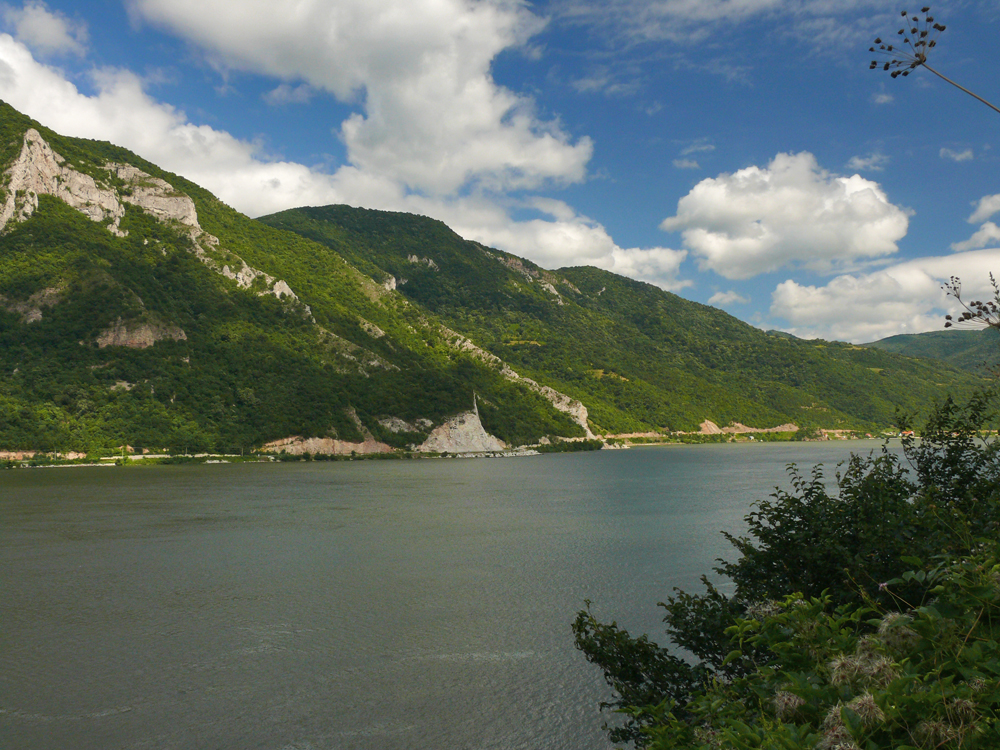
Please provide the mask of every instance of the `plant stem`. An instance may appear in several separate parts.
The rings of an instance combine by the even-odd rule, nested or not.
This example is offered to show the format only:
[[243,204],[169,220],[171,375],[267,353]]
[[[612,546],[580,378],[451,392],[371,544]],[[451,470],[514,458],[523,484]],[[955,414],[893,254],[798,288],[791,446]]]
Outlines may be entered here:
[[964,92],[972,96],[997,112],[1000,113],[1000,108],[999,108],[983,98],[943,75],[925,63],[922,63],[923,67]]

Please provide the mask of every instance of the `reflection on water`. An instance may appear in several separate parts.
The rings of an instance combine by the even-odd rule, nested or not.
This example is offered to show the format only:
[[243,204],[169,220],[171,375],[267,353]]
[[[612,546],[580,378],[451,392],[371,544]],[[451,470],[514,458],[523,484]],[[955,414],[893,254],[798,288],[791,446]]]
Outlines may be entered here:
[[676,586],[692,589],[728,547],[718,531],[740,531],[749,504],[784,482],[787,462],[834,464],[864,444],[763,445],[677,447],[511,459],[190,466],[14,471],[0,474],[0,747],[24,750],[203,747],[240,749],[607,748],[595,705],[607,695],[599,674],[574,651],[569,625],[585,599],[593,600],[596,613],[634,630],[660,634],[659,602]]

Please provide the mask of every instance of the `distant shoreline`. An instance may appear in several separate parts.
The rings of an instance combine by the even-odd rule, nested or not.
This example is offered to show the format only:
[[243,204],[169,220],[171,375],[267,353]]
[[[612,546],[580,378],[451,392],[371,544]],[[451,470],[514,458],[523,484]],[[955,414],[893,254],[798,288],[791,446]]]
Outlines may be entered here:
[[[88,459],[80,454],[54,454],[37,451],[0,451],[0,469],[62,468],[69,467],[135,467],[253,463],[282,463],[398,460],[512,458],[571,452],[591,452],[595,449],[585,451],[574,450],[569,442],[564,450],[551,446],[538,446],[501,451],[438,453],[399,452],[346,455],[306,455],[255,453],[245,455],[204,453],[196,454],[129,454]],[[651,437],[624,439],[609,437],[609,442],[605,442],[601,450],[702,445],[784,443],[810,443],[900,440],[900,435],[865,436],[847,435],[798,440],[760,437],[769,433],[727,433],[709,436],[693,433],[681,439],[655,439]]]

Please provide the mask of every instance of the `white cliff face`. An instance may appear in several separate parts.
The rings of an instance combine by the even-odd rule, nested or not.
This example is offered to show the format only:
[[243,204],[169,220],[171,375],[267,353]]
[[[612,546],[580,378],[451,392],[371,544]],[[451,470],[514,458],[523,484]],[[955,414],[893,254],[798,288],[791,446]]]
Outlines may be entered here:
[[428,437],[416,450],[423,452],[446,452],[453,453],[492,452],[505,450],[507,446],[504,442],[486,432],[479,418],[478,409],[453,417],[432,431]]
[[0,212],[0,232],[10,220],[23,221],[30,217],[38,207],[38,194],[51,195],[62,200],[94,221],[104,221],[111,218],[110,231],[120,237],[119,223],[124,213],[124,207],[113,189],[100,187],[92,177],[65,166],[65,159],[55,153],[36,130],[30,128],[25,134],[21,152],[18,158],[7,171],[6,200]]
[[104,348],[110,346],[122,346],[141,349],[151,346],[157,341],[165,339],[178,340],[187,340],[186,334],[182,329],[176,326],[145,322],[124,321],[120,317],[108,328],[101,332],[97,339],[98,348]]
[[[236,282],[240,288],[249,288],[258,282],[262,294],[272,294],[280,299],[286,298],[298,302],[298,298],[288,284],[248,265],[234,253],[227,253],[233,265],[220,263],[212,257],[218,250],[220,242],[216,237],[204,231],[198,221],[196,206],[190,197],[176,190],[167,182],[130,165],[109,163],[105,167],[109,173],[125,183],[121,192],[108,185],[101,186],[95,179],[68,166],[65,159],[55,152],[35,128],[25,133],[22,149],[18,158],[4,174],[6,197],[0,212],[0,233],[11,220],[23,223],[38,209],[38,195],[52,195],[97,222],[109,221],[108,230],[118,236],[125,236],[119,227],[127,204],[134,205],[153,216],[162,223],[171,223],[186,228],[194,244],[194,252],[201,261],[217,272]],[[303,312],[311,318],[309,307],[302,304]]]

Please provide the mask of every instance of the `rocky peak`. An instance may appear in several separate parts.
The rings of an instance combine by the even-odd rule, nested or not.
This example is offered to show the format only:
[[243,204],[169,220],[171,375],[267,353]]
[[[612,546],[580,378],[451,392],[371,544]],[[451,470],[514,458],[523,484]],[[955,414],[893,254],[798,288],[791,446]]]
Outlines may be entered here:
[[[134,205],[164,223],[172,223],[186,228],[193,242],[193,251],[201,261],[242,288],[259,287],[261,294],[268,294],[300,304],[305,315],[311,318],[311,310],[301,302],[287,283],[248,265],[232,252],[220,253],[218,238],[204,231],[200,225],[194,201],[162,179],[155,177],[132,165],[108,163],[103,168],[125,184],[120,191],[109,185],[102,185],[91,176],[75,170],[48,144],[37,130],[32,128],[26,131],[19,156],[5,173],[6,197],[0,211],[0,233],[10,221],[24,222],[38,209],[38,195],[52,195],[97,222],[108,222],[108,230],[118,236],[126,236],[119,226],[127,204]],[[226,262],[216,260],[221,253]]]

